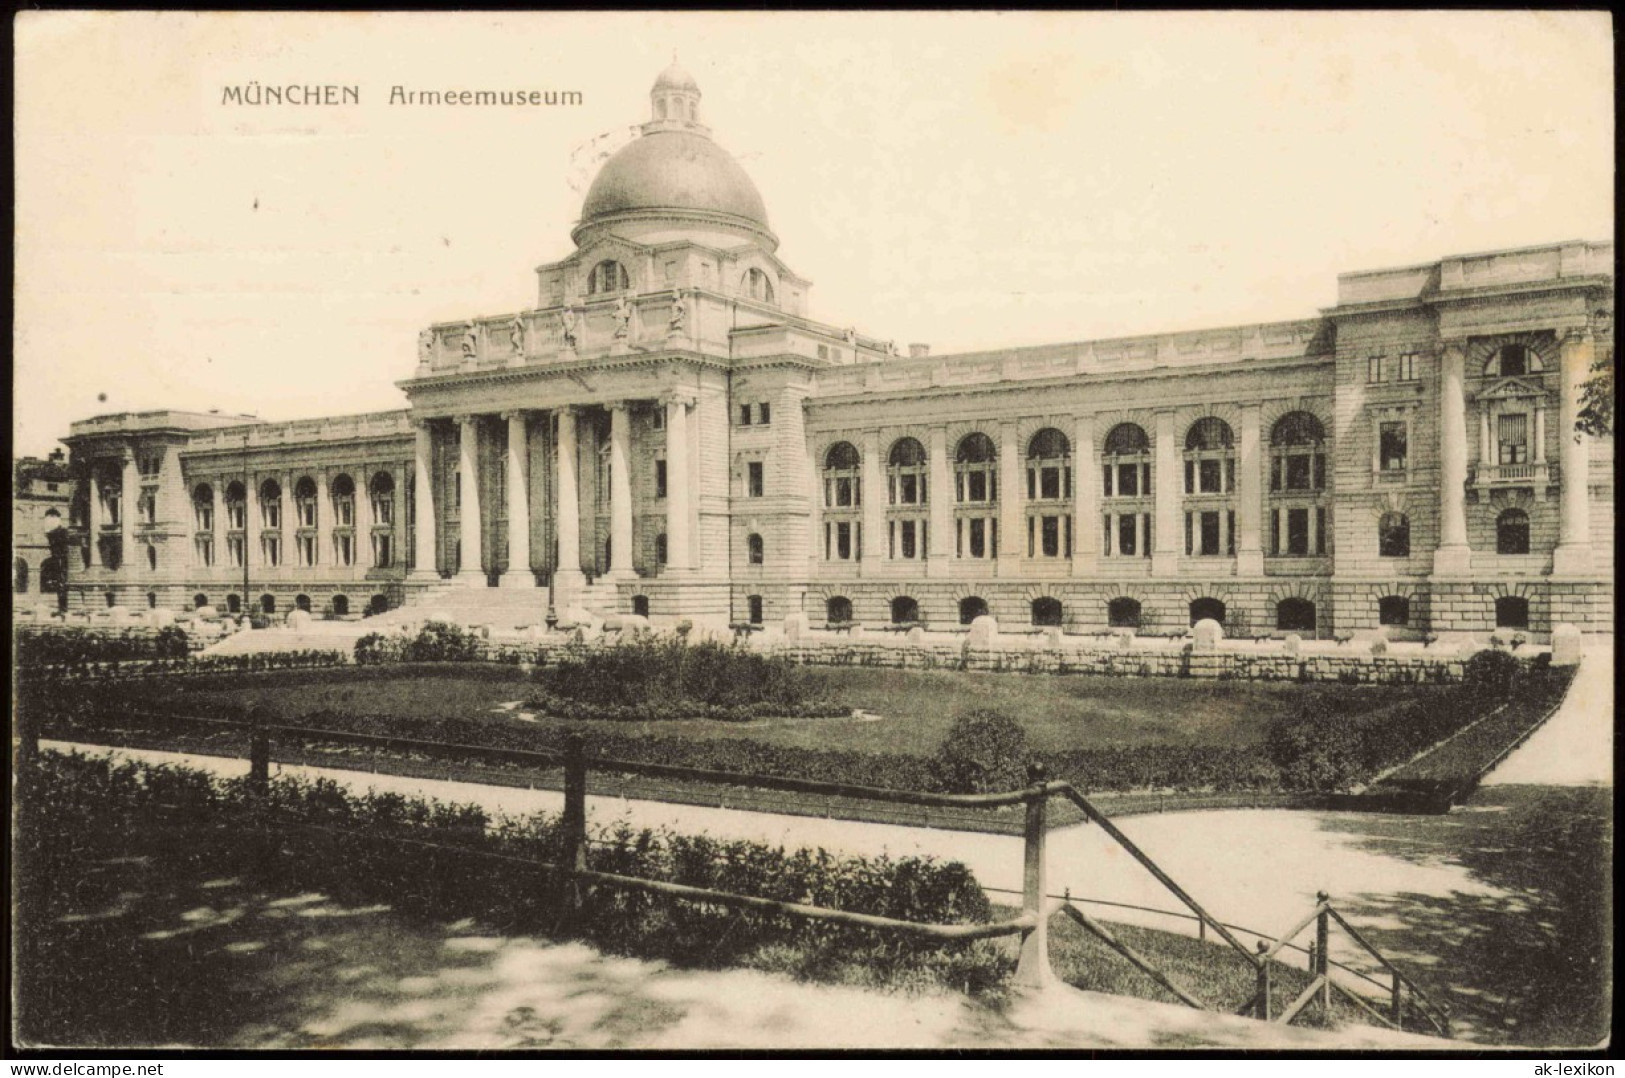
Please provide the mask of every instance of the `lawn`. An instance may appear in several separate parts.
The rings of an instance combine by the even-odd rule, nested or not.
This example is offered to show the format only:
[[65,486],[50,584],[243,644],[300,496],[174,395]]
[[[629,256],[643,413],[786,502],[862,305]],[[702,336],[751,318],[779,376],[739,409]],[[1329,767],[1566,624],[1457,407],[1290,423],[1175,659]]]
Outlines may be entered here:
[[[850,668],[806,670],[815,696],[828,696],[863,713],[848,719],[778,719],[744,723],[705,721],[579,723],[584,728],[625,735],[646,734],[699,740],[744,739],[784,748],[834,749],[925,756],[935,752],[956,715],[974,708],[1001,708],[1024,724],[1031,745],[1040,752],[1151,745],[1230,746],[1260,744],[1273,718],[1294,710],[1312,685]],[[525,700],[531,687],[516,670],[424,666],[409,670],[397,667],[315,672],[301,675],[241,675],[227,688],[218,681],[144,683],[130,686],[131,703],[163,701],[191,714],[233,714],[252,702],[266,721],[292,723],[323,712],[425,718],[474,718],[503,716],[500,706]],[[1339,691],[1356,695],[1372,710],[1436,689],[1344,686]]]

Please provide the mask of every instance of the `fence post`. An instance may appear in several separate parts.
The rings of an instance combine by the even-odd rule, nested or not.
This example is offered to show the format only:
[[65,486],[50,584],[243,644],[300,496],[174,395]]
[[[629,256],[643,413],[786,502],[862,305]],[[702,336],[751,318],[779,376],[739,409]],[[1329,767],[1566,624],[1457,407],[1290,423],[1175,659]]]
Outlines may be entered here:
[[1270,967],[1271,961],[1267,956],[1268,946],[1262,939],[1256,943],[1256,950],[1261,959],[1257,975],[1258,1017],[1267,1022],[1271,1020],[1271,978]]
[[1316,956],[1318,967],[1315,972],[1321,979],[1319,994],[1319,1003],[1323,1017],[1329,1021],[1331,1013],[1331,988],[1329,976],[1329,929],[1330,925],[1329,898],[1327,892],[1322,891],[1317,893],[1319,912],[1317,919],[1316,944]]
[[586,817],[585,802],[587,782],[587,772],[582,735],[572,732],[565,739],[564,762],[564,806],[561,819],[562,841],[560,864],[562,869],[561,918],[566,925],[572,921],[580,906],[581,894],[579,882],[571,873],[586,869]]
[[[1035,918],[1034,927],[1023,934],[1014,982],[1018,987],[1041,988],[1050,984],[1054,978],[1049,965],[1046,903],[1047,881],[1046,839],[1047,819],[1047,794],[1034,790],[1025,804],[1023,912]],[[1039,787],[1047,780],[1043,764],[1034,763],[1028,770],[1030,785]]]

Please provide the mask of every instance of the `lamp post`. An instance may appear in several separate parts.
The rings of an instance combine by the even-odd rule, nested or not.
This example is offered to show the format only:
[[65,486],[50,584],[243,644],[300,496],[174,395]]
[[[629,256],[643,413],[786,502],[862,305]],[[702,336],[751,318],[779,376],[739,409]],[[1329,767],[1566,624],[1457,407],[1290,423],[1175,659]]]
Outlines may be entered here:
[[242,618],[250,618],[250,556],[248,502],[249,483],[248,454],[250,431],[246,426],[243,433],[242,456],[241,462],[244,493],[242,503],[244,518],[242,553],[243,588],[242,597]]

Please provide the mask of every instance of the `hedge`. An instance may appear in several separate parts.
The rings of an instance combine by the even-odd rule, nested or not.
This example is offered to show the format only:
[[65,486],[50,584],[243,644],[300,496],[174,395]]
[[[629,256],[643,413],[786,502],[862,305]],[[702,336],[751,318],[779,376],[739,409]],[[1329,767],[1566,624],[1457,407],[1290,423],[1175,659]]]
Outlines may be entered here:
[[19,628],[16,640],[16,661],[22,666],[119,662],[131,660],[184,659],[190,652],[190,638],[183,627],[172,625],[156,629],[142,628],[104,629],[71,627]]

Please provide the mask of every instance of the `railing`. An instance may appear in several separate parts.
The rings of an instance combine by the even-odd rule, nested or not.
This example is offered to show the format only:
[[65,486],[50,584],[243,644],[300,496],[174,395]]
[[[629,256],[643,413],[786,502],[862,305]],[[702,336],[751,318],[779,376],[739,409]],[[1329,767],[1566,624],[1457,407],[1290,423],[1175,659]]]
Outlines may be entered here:
[[1478,464],[1474,470],[1472,484],[1478,486],[1550,483],[1555,479],[1555,470],[1549,461],[1509,464]]
[[[948,943],[1019,935],[1020,951],[1014,982],[1021,987],[1040,987],[1053,981],[1048,958],[1048,867],[1047,848],[1048,803],[1053,796],[1069,800],[1183,904],[1198,923],[1199,939],[1211,932],[1256,970],[1258,990],[1237,1012],[1284,1024],[1297,1018],[1316,998],[1327,1015],[1334,990],[1384,1025],[1402,1029],[1407,1005],[1443,1036],[1450,1036],[1448,1008],[1436,1003],[1345,920],[1322,892],[1314,910],[1269,946],[1260,938],[1253,952],[1203,907],[1069,782],[1047,780],[1042,765],[1029,767],[1029,786],[1019,790],[980,794],[938,794],[587,756],[580,734],[568,734],[563,751],[512,749],[226,719],[166,714],[163,719],[248,732],[251,791],[268,790],[273,740],[302,744],[323,742],[390,750],[433,759],[469,759],[548,770],[563,769],[563,854],[559,862],[524,861],[563,878],[560,918],[567,923],[587,900],[582,885],[601,885],[878,930]],[[922,807],[990,809],[1020,805],[1024,808],[1022,907],[1018,916],[985,924],[928,924],[596,871],[587,868],[586,796],[593,770]],[[1327,944],[1333,920],[1391,976],[1388,1015],[1331,977],[1332,965],[1375,985],[1373,977],[1329,959]],[[1077,907],[1069,891],[1061,899],[1061,911],[1190,1008],[1223,1013],[1177,983],[1105,926]],[[1309,950],[1313,980],[1287,1009],[1276,1015],[1271,1004],[1272,973],[1278,957],[1310,923],[1317,923],[1317,939]],[[19,767],[38,754],[38,727],[31,708],[19,712]]]

